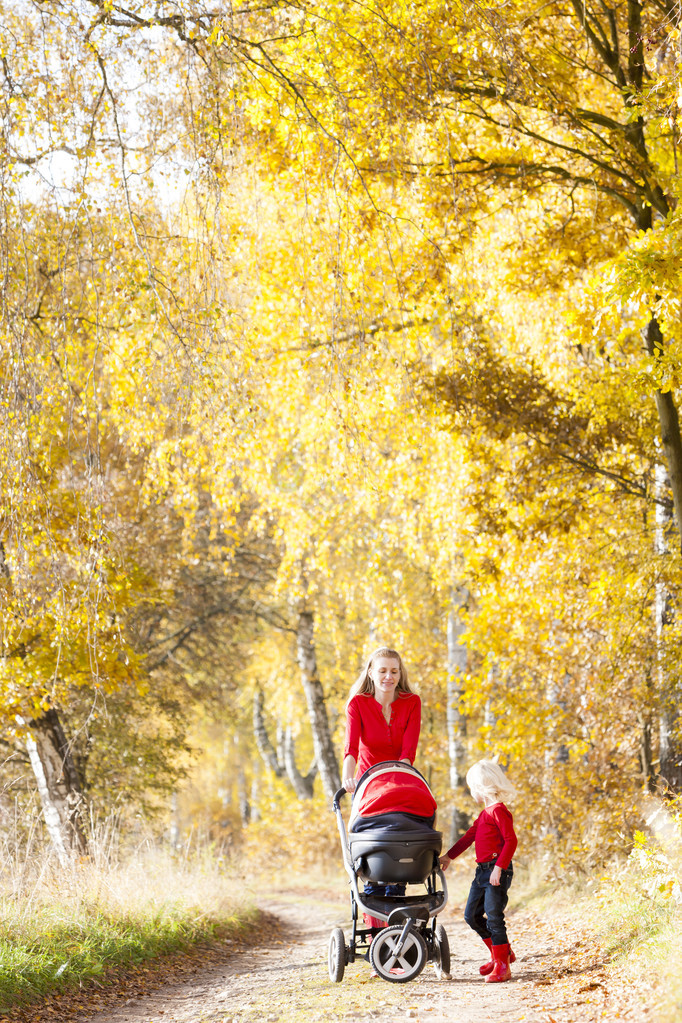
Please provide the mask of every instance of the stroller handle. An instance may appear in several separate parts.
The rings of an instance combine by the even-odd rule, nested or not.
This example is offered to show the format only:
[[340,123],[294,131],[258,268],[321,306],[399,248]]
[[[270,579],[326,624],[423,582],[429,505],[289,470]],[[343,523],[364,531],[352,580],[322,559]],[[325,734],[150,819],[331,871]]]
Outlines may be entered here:
[[333,800],[332,809],[337,810],[339,806],[340,801],[346,793],[346,789],[342,787],[335,793]]

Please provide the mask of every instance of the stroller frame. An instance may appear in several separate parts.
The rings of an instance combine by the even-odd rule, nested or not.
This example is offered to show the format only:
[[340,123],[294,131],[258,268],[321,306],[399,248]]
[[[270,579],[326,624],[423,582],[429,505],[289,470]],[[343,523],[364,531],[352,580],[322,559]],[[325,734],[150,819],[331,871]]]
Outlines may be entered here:
[[[373,896],[361,891],[358,882],[359,867],[353,861],[349,839],[340,805],[347,791],[342,788],[336,792],[332,806],[337,818],[344,864],[350,882],[351,924],[350,942],[346,945],[343,931],[339,926],[333,930],[329,942],[329,974],[332,981],[341,982],[346,966],[360,959],[370,962],[379,976],[392,983],[404,983],[416,977],[428,961],[434,962],[439,977],[450,976],[450,954],[446,931],[436,919],[447,903],[447,883],[439,865],[437,852],[432,851],[431,870],[423,881],[410,881],[409,877],[395,877],[393,882],[422,883],[427,887],[423,895]],[[403,762],[385,761],[370,767],[358,781],[358,788],[372,774],[394,766],[397,771],[405,770],[426,782],[420,772]],[[385,840],[387,845],[419,844],[419,834],[388,833]],[[360,912],[384,922],[387,926],[378,928],[365,925],[360,920]],[[356,841],[361,848],[367,840],[371,848],[373,832],[356,832]]]

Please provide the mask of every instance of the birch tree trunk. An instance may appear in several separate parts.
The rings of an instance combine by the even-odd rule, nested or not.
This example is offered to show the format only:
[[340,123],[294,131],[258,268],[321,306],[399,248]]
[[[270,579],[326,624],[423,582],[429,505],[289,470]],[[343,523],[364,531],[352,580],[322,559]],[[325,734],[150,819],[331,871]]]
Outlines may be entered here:
[[241,824],[243,828],[247,827],[251,819],[251,808],[245,772],[242,766],[239,766],[237,773],[237,791]]
[[82,816],[85,809],[85,799],[80,778],[56,708],[51,708],[39,718],[33,719],[28,723],[29,733],[26,740],[27,751],[35,775],[46,825],[51,840],[61,864],[65,865],[73,854],[84,854],[87,850],[87,842],[82,823]]
[[[682,751],[678,737],[680,685],[677,678],[670,678],[665,655],[665,630],[671,623],[674,613],[672,596],[663,580],[656,581],[655,598],[655,615],[657,650],[659,702],[659,777],[666,787],[676,792],[682,791]],[[664,465],[657,464],[655,477],[656,487],[655,549],[658,556],[663,557],[669,553],[669,539],[673,526],[671,512],[663,499],[668,489],[669,480]]]
[[258,761],[252,762],[252,773],[250,801],[251,805],[251,823],[257,822],[260,818],[260,773]]
[[295,744],[291,727],[283,729],[279,723],[277,727],[277,745],[275,749],[268,734],[263,714],[263,690],[257,689],[254,695],[253,715],[254,729],[258,750],[266,766],[278,777],[286,777],[299,799],[312,799],[314,779],[318,771],[316,758],[306,775],[301,774],[296,763]]
[[[493,709],[493,700],[489,697],[486,701],[483,720],[484,727],[489,735],[493,732],[497,721],[497,717]],[[490,688],[494,688],[499,676],[499,669],[495,662],[489,669],[487,681]]]
[[266,766],[278,777],[282,777],[285,772],[283,750],[280,745],[278,729],[278,746],[276,750],[271,741],[266,727],[263,712],[264,695],[261,689],[257,688],[254,693],[253,712],[253,722],[254,734],[258,750]]
[[297,651],[302,683],[306,698],[312,731],[316,762],[326,796],[330,801],[341,786],[340,771],[333,746],[322,686],[318,677],[314,639],[314,620],[312,612],[303,610],[299,614],[297,628]]
[[[672,493],[675,516],[677,520],[677,536],[678,548],[682,546],[682,440],[678,413],[672,392],[658,390],[654,393],[661,432],[661,440],[667,465],[668,481]],[[664,353],[663,335],[657,320],[652,315],[645,333],[646,345],[650,356],[657,358]],[[659,482],[657,477],[657,487]]]
[[646,688],[647,696],[639,715],[640,737],[639,759],[644,786],[648,792],[655,793],[657,788],[657,778],[654,766],[652,719],[651,709],[655,704],[654,688],[652,684],[650,672],[647,668]]
[[467,602],[469,597],[467,589],[459,589],[453,595],[453,606],[448,616],[447,635],[448,672],[447,677],[447,709],[446,716],[448,744],[450,787],[454,797],[451,820],[450,842],[451,846],[467,830],[468,818],[461,808],[461,804],[464,794],[467,748],[466,744],[467,728],[466,719],[459,708],[463,692],[463,679],[467,669],[467,650],[461,641],[465,628],[460,612]]
[[169,831],[169,842],[172,850],[176,850],[180,848],[181,842],[181,830],[179,816],[179,809],[177,792],[174,792],[171,797],[171,817]]
[[316,760],[306,776],[302,775],[297,767],[295,755],[295,747],[291,728],[287,726],[284,736],[284,757],[287,776],[296,794],[300,800],[311,799],[313,795],[313,787],[314,779],[317,773],[317,765]]

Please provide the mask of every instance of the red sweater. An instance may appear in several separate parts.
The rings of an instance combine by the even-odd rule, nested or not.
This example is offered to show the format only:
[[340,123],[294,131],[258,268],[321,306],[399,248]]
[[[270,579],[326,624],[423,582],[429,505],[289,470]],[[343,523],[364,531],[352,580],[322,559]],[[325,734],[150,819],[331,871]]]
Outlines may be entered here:
[[503,803],[499,802],[484,809],[468,830],[446,854],[453,860],[468,848],[475,840],[475,849],[476,861],[481,863],[496,859],[496,865],[506,870],[510,863],[517,846],[517,838],[514,831],[512,814]]
[[349,703],[346,715],[346,734],[344,750],[344,758],[349,755],[356,759],[358,776],[375,764],[382,761],[407,759],[413,763],[416,754],[421,722],[421,702],[419,696],[412,693],[398,693],[392,702],[390,724],[385,721],[381,704],[370,694],[356,694]]

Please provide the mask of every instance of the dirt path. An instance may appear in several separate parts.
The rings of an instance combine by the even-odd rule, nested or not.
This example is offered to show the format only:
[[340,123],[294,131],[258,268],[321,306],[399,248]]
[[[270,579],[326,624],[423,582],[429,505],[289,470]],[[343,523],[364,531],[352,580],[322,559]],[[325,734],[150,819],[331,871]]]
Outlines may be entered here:
[[587,1011],[557,1015],[557,1007],[551,1012],[538,1001],[538,982],[543,983],[542,951],[527,954],[518,946],[513,982],[500,985],[484,984],[478,973],[483,951],[479,941],[459,918],[461,910],[448,908],[441,918],[448,932],[452,953],[452,980],[439,980],[430,964],[416,980],[401,985],[370,978],[370,966],[362,961],[347,967],[342,983],[329,982],[326,960],[327,939],[333,925],[348,930],[349,914],[344,891],[338,896],[330,892],[328,896],[302,898],[298,894],[284,893],[261,904],[264,910],[278,919],[279,927],[268,925],[264,943],[253,948],[214,950],[201,968],[159,988],[93,1014],[78,1015],[77,1023],[262,1023],[305,1023],[340,1020],[350,1023],[394,1023],[400,1019],[437,1023],[548,1023],[589,1019]]

